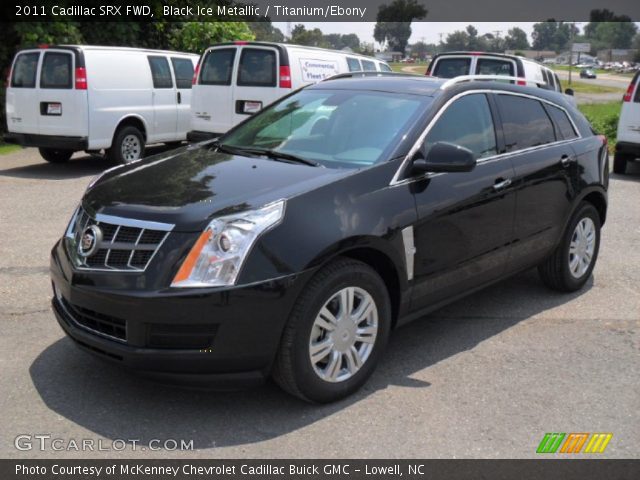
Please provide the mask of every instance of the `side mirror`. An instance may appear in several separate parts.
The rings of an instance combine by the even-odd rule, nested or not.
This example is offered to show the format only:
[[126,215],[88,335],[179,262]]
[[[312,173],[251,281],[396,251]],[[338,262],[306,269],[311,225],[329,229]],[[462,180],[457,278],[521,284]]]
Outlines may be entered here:
[[474,169],[476,165],[476,159],[474,154],[467,148],[447,142],[437,142],[430,147],[426,155],[422,151],[419,155],[419,157],[414,159],[412,169],[414,174],[420,174],[428,172],[468,172]]
[[564,90],[566,95],[574,96],[574,90],[572,88],[568,88]]

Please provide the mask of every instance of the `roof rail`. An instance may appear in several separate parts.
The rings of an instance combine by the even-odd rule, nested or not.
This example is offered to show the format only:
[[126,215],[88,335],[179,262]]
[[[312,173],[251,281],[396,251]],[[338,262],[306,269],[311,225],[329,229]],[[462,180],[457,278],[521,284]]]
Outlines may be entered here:
[[337,74],[326,78],[321,81],[337,80],[336,79],[359,77],[380,76],[412,77],[423,77],[420,75],[409,73],[399,72],[377,71],[353,71],[351,72],[346,72]]
[[443,90],[448,88],[459,83],[476,80],[487,80],[510,81],[524,82],[531,85],[537,86],[537,83],[531,80],[527,80],[526,78],[510,76],[494,75],[462,75],[449,79],[443,83],[439,88]]

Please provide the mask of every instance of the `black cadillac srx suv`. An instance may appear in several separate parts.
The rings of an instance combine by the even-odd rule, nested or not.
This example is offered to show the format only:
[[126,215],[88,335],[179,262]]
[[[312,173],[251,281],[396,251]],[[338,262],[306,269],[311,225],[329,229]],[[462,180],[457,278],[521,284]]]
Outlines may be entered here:
[[330,402],[356,391],[372,373],[395,326],[518,272],[537,266],[543,282],[556,290],[575,291],[583,286],[595,267],[607,205],[608,164],[606,141],[595,134],[583,116],[558,93],[502,82],[355,74],[350,78],[332,79],[294,92],[244,122],[217,140],[196,144],[106,171],[88,187],[63,237],[52,250],[53,309],[61,326],[77,345],[95,355],[145,373],[177,380],[254,384],[271,375],[286,391],[313,402]]

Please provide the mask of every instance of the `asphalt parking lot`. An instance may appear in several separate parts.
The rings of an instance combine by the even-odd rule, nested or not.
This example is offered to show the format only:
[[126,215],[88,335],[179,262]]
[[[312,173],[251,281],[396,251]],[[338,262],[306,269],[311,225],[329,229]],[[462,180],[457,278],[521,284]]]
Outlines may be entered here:
[[[396,331],[380,366],[365,388],[353,397],[332,405],[312,406],[290,397],[271,384],[257,389],[238,392],[214,392],[180,389],[154,384],[84,354],[65,338],[50,309],[49,250],[66,227],[67,221],[91,178],[110,166],[105,159],[80,155],[64,166],[44,163],[34,148],[0,156],[0,410],[1,414],[0,457],[18,458],[162,458],[171,457],[234,458],[471,458],[532,458],[545,432],[610,432],[614,434],[603,458],[640,458],[640,162],[629,167],[627,176],[611,175],[609,213],[595,274],[583,291],[567,295],[547,290],[532,270],[451,305]],[[43,435],[63,439],[63,451],[41,450],[35,441],[32,450],[17,450],[13,442],[18,435]],[[79,452],[69,446],[69,441],[101,440],[106,447],[113,440],[137,440],[137,451],[129,445],[121,453],[111,450]],[[151,451],[149,446],[168,440],[193,441],[193,451]]]

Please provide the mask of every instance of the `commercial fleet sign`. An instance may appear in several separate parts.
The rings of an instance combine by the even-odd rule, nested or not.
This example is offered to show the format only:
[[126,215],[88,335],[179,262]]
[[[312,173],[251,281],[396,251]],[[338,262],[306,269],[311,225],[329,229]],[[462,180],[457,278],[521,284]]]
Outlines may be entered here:
[[324,60],[318,60],[301,58],[300,63],[303,82],[317,82],[339,73],[338,65],[336,61]]

